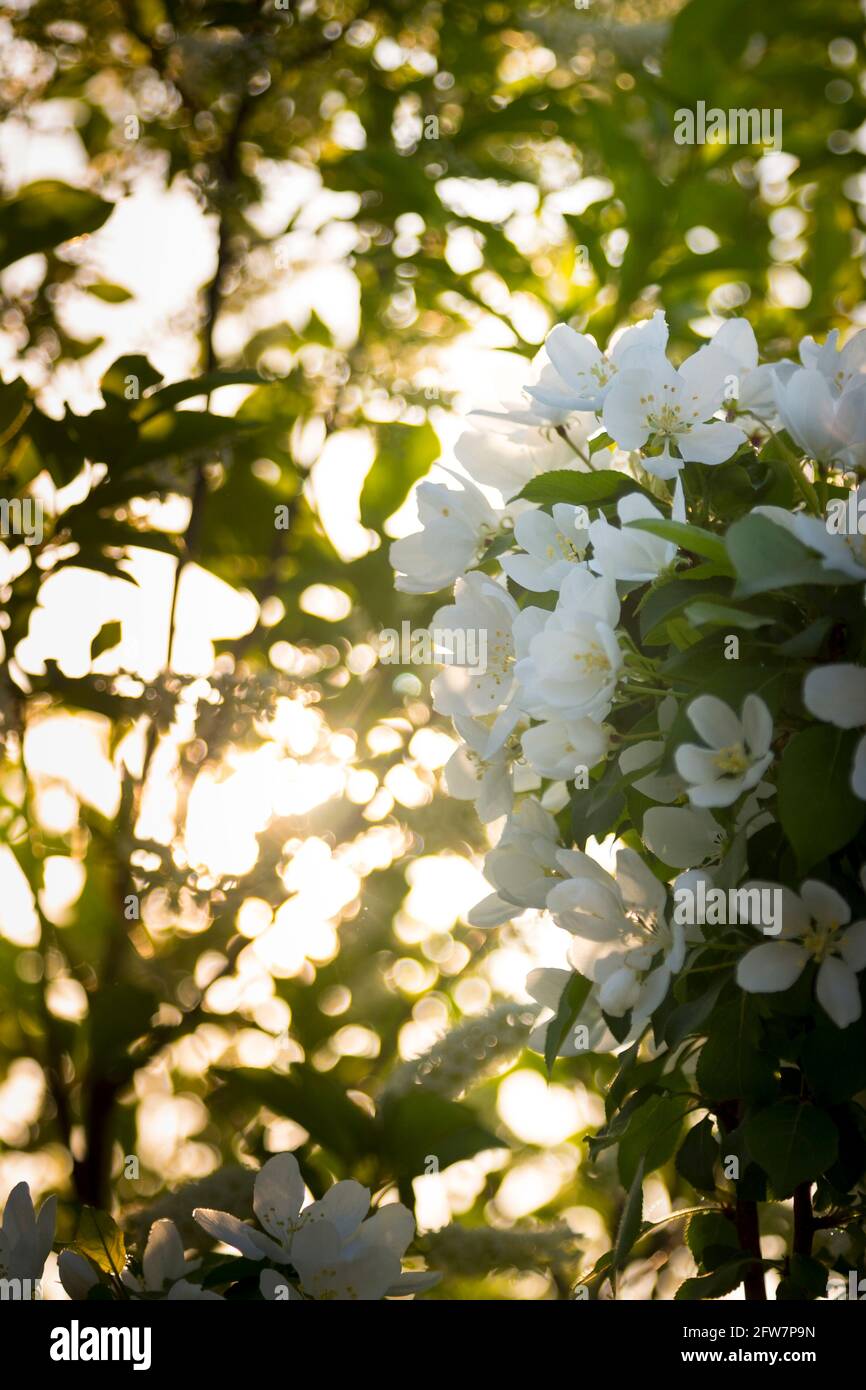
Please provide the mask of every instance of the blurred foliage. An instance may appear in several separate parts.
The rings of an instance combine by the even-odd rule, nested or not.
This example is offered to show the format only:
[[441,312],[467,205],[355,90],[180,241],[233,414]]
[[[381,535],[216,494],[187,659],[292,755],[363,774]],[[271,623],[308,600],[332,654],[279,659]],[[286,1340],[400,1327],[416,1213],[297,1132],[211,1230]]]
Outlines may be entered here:
[[[412,1182],[434,1154],[443,1166],[499,1145],[462,1218],[478,1234],[508,1166],[538,1153],[499,1122],[489,1054],[464,1056],[466,1099],[427,1087],[388,1091],[407,1022],[459,1023],[460,984],[480,980],[491,941],[465,924],[416,942],[394,930],[413,856],[472,850],[474,817],[453,802],[386,808],[378,823],[396,829],[393,847],[339,912],[339,947],[328,960],[274,975],[272,997],[287,1007],[282,1026],[237,991],[234,1007],[217,1007],[215,984],[238,979],[250,938],[238,932],[238,910],[251,897],[277,910],[293,895],[283,879],[306,836],[324,837],[335,851],[371,831],[364,805],[343,797],[267,824],[250,873],[214,878],[186,858],[183,821],[198,778],[222,769],[227,751],[256,748],[280,699],[299,698],[323,715],[329,729],[357,739],[351,765],[383,781],[431,716],[420,681],[357,661],[378,628],[425,622],[432,601],[395,594],[381,528],[438,454],[434,411],[450,404],[440,371],[443,350],[476,326],[495,323],[496,343],[529,357],[556,319],[601,335],[665,302],[676,352],[693,348],[705,317],[743,311],[774,355],[863,314],[863,18],[851,0],[694,0],[686,5],[424,0],[187,3],[183,0],[42,0],[5,10],[0,105],[14,137],[38,130],[41,111],[58,109],[84,158],[81,178],[7,182],[0,212],[5,383],[0,390],[0,466],[6,496],[47,498],[45,535],[17,555],[3,589],[2,731],[8,762],[0,790],[4,836],[40,902],[38,951],[0,939],[0,1081],[21,1057],[43,1066],[48,1092],[29,1124],[9,1126],[6,1147],[21,1156],[53,1155],[67,1236],[83,1203],[125,1211],[228,1160],[262,1160],[285,1118],[307,1132],[298,1154],[312,1191],[350,1174],[412,1202]],[[129,583],[129,547],[161,551],[255,595],[262,616],[248,636],[224,641],[206,682],[171,670],[171,629],[161,672],[148,678],[110,664],[118,632],[103,625],[90,650],[100,670],[73,677],[49,659],[42,670],[14,659],[55,573],[81,567]],[[131,343],[101,377],[99,409],[60,408],[50,389],[70,363],[84,376],[103,339],[76,339],[67,306],[77,290],[122,307],[130,291],[99,276],[88,243],[146,177],[191,191],[214,234],[214,262],[167,329],[198,353],[189,381],[165,383],[154,344]],[[107,817],[82,801],[68,831],[46,830],[24,759],[28,728],[64,709],[107,720],[111,751],[134,732],[142,754],[124,766],[118,815]],[[308,468],[329,437],[366,429],[376,447],[360,510],[377,543],[358,560],[341,559],[322,524]],[[278,281],[300,277],[317,261],[352,273],[359,298],[358,331],[348,341],[319,318],[262,325],[254,309]],[[559,1235],[534,1245],[523,1230],[511,1256],[445,1252],[450,1273],[437,1296],[514,1297],[514,1282],[478,1279],[494,1265],[547,1272],[528,1292],[568,1297]],[[740,146],[674,144],[674,112],[697,104],[781,109],[784,155]],[[148,1096],[164,1093],[205,1105],[186,1171],[168,1152],[129,1177],[122,1156],[139,1154]],[[548,1222],[567,1206],[594,1207],[615,1232],[624,1196],[603,1156],[533,1213]],[[282,170],[333,196],[331,216],[305,222],[305,199],[272,235],[256,213]],[[60,857],[82,864],[85,886],[63,925],[44,907],[45,860]],[[176,823],[166,840],[142,839],[137,830],[150,781],[176,778]],[[301,595],[314,582],[339,588],[351,605],[337,624],[302,610]],[[243,1066],[239,1039],[254,1028],[281,1037],[286,1053],[274,1064]],[[606,1059],[558,1061],[554,1080],[596,1089],[610,1081]],[[87,996],[83,1021],[59,1016],[51,984],[73,979]],[[182,533],[156,525],[153,503],[189,498],[189,523]],[[334,1035],[356,1025],[379,1039],[376,1057],[341,1050]],[[246,388],[235,415],[217,413],[211,398],[223,385]],[[397,962],[417,961],[419,989],[399,987]],[[194,1040],[215,1066],[191,1067],[181,1044]],[[515,1066],[512,1018],[501,1066]],[[391,742],[372,745],[365,734],[385,727]],[[520,1066],[542,1071],[543,1059],[524,1054]],[[35,276],[13,273],[37,254]]]

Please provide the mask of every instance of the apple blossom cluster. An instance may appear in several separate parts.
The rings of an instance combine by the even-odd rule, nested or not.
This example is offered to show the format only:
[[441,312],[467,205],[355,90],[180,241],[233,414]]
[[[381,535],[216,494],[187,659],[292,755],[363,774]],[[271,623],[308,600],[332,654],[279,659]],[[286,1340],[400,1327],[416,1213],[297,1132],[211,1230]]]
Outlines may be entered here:
[[[866,935],[859,831],[866,808],[865,536],[843,520],[866,507],[858,476],[866,467],[866,330],[840,348],[835,330],[822,345],[804,337],[797,360],[761,362],[753,327],[744,319],[725,320],[711,341],[674,366],[668,355],[668,325],[661,311],[618,335],[605,353],[589,335],[558,324],[535,359],[523,401],[471,416],[454,452],[462,473],[417,487],[420,529],[390,546],[398,590],[417,595],[454,590],[431,624],[455,636],[431,684],[434,709],[452,719],[459,743],[444,772],[448,794],[474,803],[493,840],[484,868],[492,891],[469,914],[472,925],[493,928],[532,910],[548,912],[569,942],[560,967],[535,970],[526,987],[544,1013],[531,1041],[551,1059],[583,1050],[621,1052],[643,1039],[652,1025],[656,1045],[666,1046],[663,1019],[696,996],[690,970],[724,970],[714,982],[718,998],[791,993],[802,976],[808,997],[839,1030],[860,1019]],[[781,889],[785,893],[782,932],[757,918],[736,923],[678,922],[671,899],[700,884]],[[484,665],[460,662],[469,632],[483,635]],[[617,848],[615,873],[601,867],[596,845],[610,835]]]
[[[58,1257],[58,1274],[63,1290],[71,1300],[88,1300],[94,1297],[144,1300],[223,1301],[226,1289],[234,1287],[252,1263],[256,1270],[252,1295],[269,1301],[362,1300],[412,1296],[433,1286],[441,1276],[428,1270],[403,1270],[402,1258],[416,1231],[413,1215],[400,1202],[385,1203],[369,1214],[371,1192],[353,1179],[334,1183],[318,1201],[309,1201],[297,1159],[289,1152],[269,1158],[255,1177],[252,1223],[225,1212],[197,1209],[193,1215],[206,1234],[245,1259],[216,1254],[204,1257],[188,1255],[174,1222],[163,1218],[152,1223],[139,1262],[118,1255],[113,1239],[104,1236],[111,1219],[96,1213],[103,1238],[63,1248]],[[18,1282],[17,1298],[43,1297],[40,1281],[55,1238],[56,1197],[49,1197],[36,1214],[27,1182],[20,1182],[10,1193],[0,1225],[0,1279]]]

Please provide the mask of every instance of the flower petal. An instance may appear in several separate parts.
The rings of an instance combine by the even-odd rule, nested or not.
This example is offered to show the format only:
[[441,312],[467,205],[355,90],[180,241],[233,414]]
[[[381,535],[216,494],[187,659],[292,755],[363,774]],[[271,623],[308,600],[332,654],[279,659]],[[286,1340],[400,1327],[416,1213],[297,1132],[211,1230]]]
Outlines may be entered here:
[[848,964],[836,957],[829,956],[819,966],[816,982],[816,998],[838,1028],[843,1029],[861,1017],[861,1001],[856,976]]
[[800,896],[811,917],[821,926],[844,925],[850,921],[851,913],[848,903],[837,891],[824,883],[816,880],[807,880],[801,885]]
[[154,1222],[150,1229],[142,1262],[145,1288],[152,1292],[161,1292],[165,1284],[183,1278],[188,1271],[185,1265],[183,1245],[179,1233],[171,1220],[162,1219]]
[[673,868],[687,869],[700,866],[718,851],[722,834],[721,828],[707,809],[667,807],[651,807],[644,816],[643,835],[646,846],[665,863]]
[[740,744],[743,737],[743,729],[732,709],[723,700],[711,695],[702,695],[693,700],[688,707],[687,715],[694,728],[705,743],[714,749],[720,749]]
[[336,1229],[342,1242],[347,1242],[356,1234],[370,1207],[370,1190],[352,1179],[334,1183],[319,1201],[314,1203],[304,1211],[304,1226],[324,1219]]
[[753,758],[761,758],[767,754],[773,737],[773,722],[768,705],[758,696],[750,692],[746,697],[743,705],[742,720],[746,743]]
[[839,947],[843,959],[853,971],[858,972],[866,968],[866,921],[861,920],[848,927],[841,939]]
[[217,1240],[228,1245],[250,1259],[260,1260],[265,1256],[260,1243],[255,1240],[256,1234],[251,1227],[229,1213],[209,1209],[195,1208],[192,1216],[201,1227]]
[[383,1205],[362,1224],[356,1238],[355,1245],[380,1245],[398,1256],[402,1256],[415,1235],[415,1221],[410,1211],[400,1202]]
[[282,1245],[287,1248],[291,1233],[297,1226],[305,1194],[305,1185],[294,1153],[286,1152],[274,1156],[265,1163],[255,1178],[253,1206],[257,1218],[262,1227]]
[[654,391],[655,377],[653,372],[644,369],[624,370],[614,381],[605,399],[603,409],[603,420],[605,429],[612,439],[623,449],[638,449],[647,439],[650,429],[647,419],[647,408],[643,401]]
[[734,425],[722,422],[694,426],[688,433],[678,435],[677,439],[683,459],[688,462],[694,462],[710,465],[716,465],[728,460],[745,441],[746,437],[742,430]]
[[822,666],[810,672],[805,679],[803,690],[803,699],[808,711],[817,718],[843,728],[853,728],[866,724],[866,668],[849,663]]
[[738,985],[747,992],[770,993],[785,991],[798,979],[808,959],[808,954],[804,947],[790,941],[775,941],[762,944],[750,950],[738,963],[736,975]]
[[686,781],[695,785],[705,785],[718,780],[722,774],[716,762],[717,752],[699,745],[683,743],[676,748],[674,760],[677,772]]
[[99,1282],[98,1275],[88,1260],[71,1249],[63,1249],[58,1258],[58,1271],[61,1284],[71,1300],[86,1300],[90,1290]]

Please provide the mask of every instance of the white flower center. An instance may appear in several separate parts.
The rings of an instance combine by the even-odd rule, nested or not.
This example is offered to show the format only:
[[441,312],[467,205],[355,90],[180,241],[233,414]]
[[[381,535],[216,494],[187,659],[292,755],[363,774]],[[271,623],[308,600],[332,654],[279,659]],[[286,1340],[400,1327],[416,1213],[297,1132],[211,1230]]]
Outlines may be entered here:
[[589,673],[593,671],[607,671],[611,670],[611,663],[607,655],[597,643],[590,643],[586,649],[573,653],[573,660],[582,666],[585,673]]
[[546,547],[546,558],[552,562],[559,558],[572,562],[578,561],[580,557],[575,542],[561,531],[557,531],[554,542]]
[[803,944],[806,950],[819,962],[823,961],[826,957],[833,954],[839,945],[839,939],[838,935],[840,923],[832,921],[822,925],[813,922],[803,939]]
[[617,368],[615,364],[604,359],[602,359],[590,368],[590,375],[594,377],[597,382],[600,386],[606,385],[617,372]]
[[[652,433],[660,439],[671,439],[681,434],[687,433],[700,418],[700,412],[693,407],[688,412],[682,403],[673,396],[663,395],[661,401],[657,403],[655,393],[640,398],[641,405],[651,408],[646,410],[645,419]],[[671,384],[665,383],[662,388],[663,393],[673,392],[674,388]],[[692,400],[697,402],[698,396],[694,393]]]
[[713,763],[723,774],[740,775],[747,771],[750,765],[750,760],[742,744],[737,744],[721,749],[713,759]]

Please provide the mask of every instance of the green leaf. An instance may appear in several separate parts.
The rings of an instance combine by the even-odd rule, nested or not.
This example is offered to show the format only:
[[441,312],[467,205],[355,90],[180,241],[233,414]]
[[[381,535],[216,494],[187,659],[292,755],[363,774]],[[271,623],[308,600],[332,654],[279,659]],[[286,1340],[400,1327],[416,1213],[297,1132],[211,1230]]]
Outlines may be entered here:
[[[700,1034],[715,1007],[721,992],[729,978],[728,963],[726,958],[723,962],[714,963],[719,977],[698,996],[675,1006],[665,1018],[663,1025],[663,1040],[671,1047],[677,1047],[686,1037]],[[699,958],[701,964],[710,957],[704,951]]]
[[687,618],[698,627],[707,624],[721,625],[727,628],[738,628],[748,630],[753,630],[772,624],[777,620],[772,617],[748,612],[747,610],[712,601],[701,601],[687,605],[685,610]]
[[57,180],[41,180],[23,188],[11,198],[0,203],[0,269],[26,256],[38,252],[46,252],[73,238],[91,233],[103,225],[113,210],[114,205],[85,190],[75,189]]
[[[100,381],[100,388],[104,397],[116,399],[122,402],[134,401],[139,396],[162,380],[162,376],[142,354],[130,354],[119,358],[107,369]],[[131,388],[138,394],[131,396],[127,393]],[[135,378],[132,383],[129,378]]]
[[588,442],[588,449],[590,456],[593,456],[602,449],[610,448],[615,443],[606,432],[603,431]]
[[447,1099],[420,1087],[386,1103],[383,1116],[383,1134],[382,1151],[395,1173],[404,1178],[410,1178],[429,1170],[429,1159],[435,1159],[440,1170],[485,1149],[507,1147],[493,1133],[480,1124],[473,1110],[465,1104]]
[[613,1251],[615,1269],[622,1269],[640,1233],[643,1210],[643,1192],[644,1162],[639,1161],[621,1216],[616,1235]]
[[427,473],[440,454],[439,440],[432,426],[427,421],[419,426],[395,423],[380,425],[377,431],[377,454],[363,485],[360,501],[361,520],[363,525],[377,529],[401,506],[412,486]]
[[715,1165],[719,1156],[718,1144],[713,1134],[712,1120],[705,1118],[689,1131],[676,1156],[675,1166],[678,1172],[699,1191],[711,1192],[715,1190]]
[[707,1041],[699,1054],[696,1072],[698,1087],[703,1095],[714,1101],[736,1099],[767,1100],[774,1094],[776,1087],[774,1059],[759,1048],[759,1034],[754,1005],[747,994],[741,992],[735,1001],[720,1008],[714,1017]]
[[210,450],[236,436],[255,430],[255,425],[237,417],[217,415],[206,411],[165,411],[147,418],[141,425],[138,442],[130,452],[127,462],[132,466],[139,466],[144,463]]
[[717,1210],[698,1211],[689,1221],[685,1235],[686,1244],[701,1272],[710,1272],[740,1255],[741,1250],[735,1226],[732,1220],[722,1212]]
[[702,598],[718,596],[721,602],[724,597],[719,591],[719,586],[712,580],[690,582],[681,576],[676,579],[660,583],[648,590],[639,607],[641,640],[651,645],[657,645],[667,641],[665,622],[680,610]]
[[733,575],[734,571],[732,567],[722,538],[691,524],[671,519],[648,519],[629,522],[627,527],[644,531],[676,544],[680,549],[701,555],[714,562],[722,573]]
[[851,786],[851,772],[856,744],[861,736],[858,730],[841,730],[825,724],[816,724],[803,730],[792,738],[784,750],[778,773],[778,813],[780,822],[797,855],[801,872],[805,873],[814,865],[852,841],[857,835],[866,817],[866,804],[854,795]]
[[681,1096],[654,1096],[636,1111],[619,1143],[618,1156],[618,1171],[622,1185],[630,1187],[640,1164],[643,1163],[644,1171],[650,1173],[668,1161],[676,1151],[683,1118],[691,1103],[690,1097]]
[[820,1021],[813,1031],[805,1038],[799,1058],[810,1089],[817,1098],[832,1104],[847,1100],[866,1088],[866,1024],[861,1020],[842,1030],[828,1022]]
[[796,658],[812,658],[816,657],[833,625],[833,617],[826,615],[810,623],[781,644],[779,650],[782,654]]
[[743,597],[791,586],[807,584],[833,585],[854,582],[850,577],[825,569],[818,558],[785,529],[762,515],[748,515],[731,525],[726,538],[726,547],[738,579],[735,594]]
[[251,369],[237,370],[215,370],[196,378],[170,383],[157,389],[145,399],[134,413],[139,419],[149,419],[177,404],[201,396],[207,396],[226,385],[262,385],[262,376],[258,371]]
[[126,1250],[124,1236],[110,1215],[86,1205],[82,1211],[73,1248],[103,1271],[119,1276],[126,1264]]
[[27,385],[23,378],[18,378],[7,385],[0,382],[0,443],[4,444],[14,437],[25,422],[32,408]]
[[823,1298],[826,1293],[829,1273],[827,1267],[815,1259],[799,1254],[791,1254],[786,1277],[780,1281],[776,1291],[776,1300],[811,1300]]
[[741,1259],[724,1264],[711,1274],[686,1280],[674,1294],[675,1301],[693,1301],[720,1298],[733,1291],[742,1283],[746,1274],[755,1261],[748,1259]]
[[751,1155],[768,1175],[775,1196],[780,1199],[791,1197],[798,1184],[818,1179],[835,1161],[838,1148],[838,1136],[836,1128],[829,1116],[814,1105],[793,1099],[787,1099],[754,1114],[744,1123],[745,1134]]
[[562,469],[542,473],[532,478],[516,497],[544,505],[548,504],[565,503],[573,505],[591,505],[612,502],[629,493],[638,492],[650,496],[636,481],[615,470],[597,470],[590,472]]
[[117,645],[121,638],[121,623],[117,621],[111,621],[103,624],[91,642],[90,653],[91,663],[103,652]]
[[638,1062],[641,1041],[637,1041],[619,1055],[619,1067],[608,1088],[605,1100],[605,1109],[608,1119],[616,1112],[626,1095],[633,1090],[649,1081],[655,1081],[663,1070],[666,1059],[663,1054],[646,1063]]
[[575,1024],[592,986],[592,982],[575,972],[564,989],[555,1015],[548,1023],[545,1041],[544,1056],[549,1074],[552,1069],[562,1043]]

